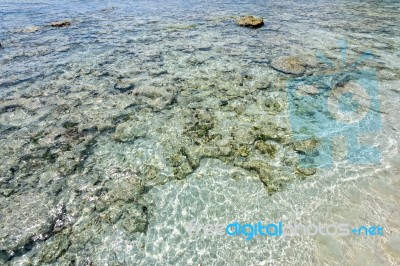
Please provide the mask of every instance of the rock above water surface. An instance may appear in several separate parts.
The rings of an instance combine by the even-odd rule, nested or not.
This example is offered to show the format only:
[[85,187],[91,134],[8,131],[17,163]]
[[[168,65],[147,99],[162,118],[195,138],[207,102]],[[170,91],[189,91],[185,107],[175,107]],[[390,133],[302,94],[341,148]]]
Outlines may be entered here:
[[263,19],[254,17],[255,16],[244,16],[246,17],[242,17],[235,22],[240,26],[255,28],[258,28],[263,26],[264,24]]
[[300,60],[300,59],[296,57],[286,56],[281,56],[283,57],[279,57],[272,60],[271,65],[272,68],[280,72],[287,74],[300,75],[304,73],[305,71],[305,63]]
[[62,27],[69,26],[72,24],[68,21],[59,21],[55,22],[52,22],[51,25],[53,27]]

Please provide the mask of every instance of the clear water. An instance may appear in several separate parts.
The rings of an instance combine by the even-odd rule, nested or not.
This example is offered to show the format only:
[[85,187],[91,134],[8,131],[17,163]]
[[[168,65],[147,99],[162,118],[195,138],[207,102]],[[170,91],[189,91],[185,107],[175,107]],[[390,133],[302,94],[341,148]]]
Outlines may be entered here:
[[[187,1],[2,1],[0,5],[0,155],[0,264],[13,265],[400,265],[400,184],[398,100],[400,96],[400,3],[396,1],[215,1],[211,2]],[[382,157],[378,165],[354,165],[345,162],[343,139],[335,140],[335,163],[333,167],[306,173],[299,171],[298,154],[293,147],[286,84],[293,76],[273,69],[274,60],[283,56],[296,56],[305,63],[305,77],[338,72],[315,60],[318,51],[338,65],[341,59],[340,40],[347,40],[347,60],[352,63],[367,49],[376,57],[359,66],[375,69],[377,73],[382,130],[377,133],[363,135],[361,140],[378,148]],[[257,237],[248,242],[239,237],[188,235],[182,226],[192,220],[205,224],[227,223],[236,219],[242,221],[289,221],[303,223],[346,223],[354,225],[381,225],[386,229],[383,237],[330,236],[270,238]],[[249,14],[264,17],[265,26],[258,29],[241,28],[234,23],[235,18]],[[49,27],[50,22],[69,19],[71,26],[62,28]]]

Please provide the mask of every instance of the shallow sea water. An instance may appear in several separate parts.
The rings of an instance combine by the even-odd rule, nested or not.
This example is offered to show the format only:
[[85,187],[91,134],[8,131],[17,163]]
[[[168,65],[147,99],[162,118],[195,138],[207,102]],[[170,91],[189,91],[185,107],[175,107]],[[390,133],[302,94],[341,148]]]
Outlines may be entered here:
[[[176,1],[56,1],[0,1],[0,159],[0,264],[11,265],[400,265],[400,183],[398,98],[400,94],[400,3],[396,1],[221,1]],[[347,62],[355,62],[364,51],[370,50],[375,59],[363,62],[357,69],[372,68],[377,74],[382,130],[362,136],[362,141],[378,148],[381,153],[380,163],[371,165],[348,164],[345,159],[345,148],[342,139],[335,140],[335,162],[332,168],[302,169],[299,165],[299,151],[293,143],[286,83],[295,76],[277,71],[273,66],[274,60],[283,56],[296,56],[304,63],[306,77],[340,72],[341,52],[339,44],[342,39],[347,42]],[[333,236],[257,237],[247,242],[241,237],[187,235],[183,226],[192,220],[205,225],[234,222],[279,221],[304,223],[347,223],[353,225],[381,225],[384,229],[384,237]],[[239,28],[234,22],[237,17],[249,14],[264,17],[265,26],[258,29]],[[70,27],[52,28],[47,25],[56,20],[71,20]],[[337,65],[331,69],[316,59],[319,52]]]

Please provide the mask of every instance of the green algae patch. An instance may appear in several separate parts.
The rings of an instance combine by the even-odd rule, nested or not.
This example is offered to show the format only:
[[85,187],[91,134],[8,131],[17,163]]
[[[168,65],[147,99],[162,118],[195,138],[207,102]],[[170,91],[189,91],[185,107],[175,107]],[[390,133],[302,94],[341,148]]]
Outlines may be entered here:
[[264,141],[261,140],[256,142],[255,147],[258,150],[263,154],[267,154],[271,157],[274,157],[278,150],[277,145],[267,143]]
[[241,145],[236,149],[234,151],[234,155],[237,156],[244,157],[248,157],[250,153],[250,149],[246,146],[245,145]]
[[255,141],[259,140],[262,141],[272,141],[284,144],[286,144],[290,142],[290,132],[287,128],[278,126],[278,125],[272,122],[267,122],[269,123],[259,124],[253,125],[252,129],[253,131],[252,133],[255,137]]
[[203,144],[208,142],[216,136],[212,135],[210,131],[214,128],[214,120],[212,116],[208,113],[203,111],[195,111],[192,115],[193,120],[194,121],[189,124],[186,125],[186,127],[185,134],[191,138],[193,142],[197,145]]
[[265,100],[264,104],[268,113],[271,114],[276,114],[283,111],[284,109],[284,104],[282,102],[272,99],[269,98]]
[[271,178],[271,174],[273,170],[273,169],[270,165],[265,162],[261,160],[252,160],[244,163],[240,166],[243,168],[250,171],[254,171],[258,174],[260,179],[265,186],[266,186],[267,188]]
[[173,173],[177,179],[182,179],[194,171],[194,169],[191,165],[188,159],[184,149],[183,148],[171,156],[168,160],[173,168]]

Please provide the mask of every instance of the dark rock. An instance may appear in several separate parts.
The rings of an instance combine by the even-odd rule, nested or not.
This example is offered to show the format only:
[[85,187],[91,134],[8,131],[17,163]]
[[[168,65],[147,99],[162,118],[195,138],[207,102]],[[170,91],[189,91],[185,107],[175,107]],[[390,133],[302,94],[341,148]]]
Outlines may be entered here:
[[246,16],[237,20],[236,23],[240,26],[255,28],[263,27],[264,23],[262,18],[257,18],[253,16]]
[[134,81],[125,79],[121,79],[123,80],[117,80],[119,81],[115,84],[114,88],[120,92],[123,93],[131,91],[135,88],[135,84]]
[[228,101],[226,100],[221,100],[220,103],[221,106],[224,106],[228,105]]
[[66,121],[62,123],[62,126],[67,129],[73,128],[77,126],[78,124],[77,122],[67,121]]
[[72,24],[68,21],[56,21],[58,22],[53,22],[51,23],[51,27],[64,27],[69,26]]

